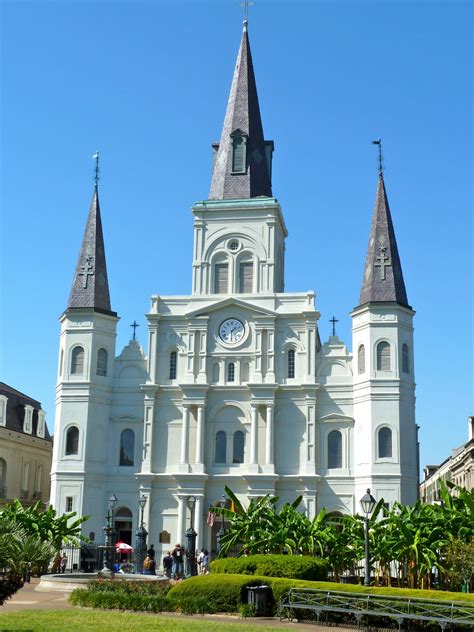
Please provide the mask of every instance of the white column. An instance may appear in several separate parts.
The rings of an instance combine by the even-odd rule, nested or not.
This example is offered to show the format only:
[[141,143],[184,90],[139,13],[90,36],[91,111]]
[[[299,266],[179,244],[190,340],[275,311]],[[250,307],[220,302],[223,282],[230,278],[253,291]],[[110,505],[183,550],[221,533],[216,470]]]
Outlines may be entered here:
[[203,496],[196,496],[196,501],[194,519],[194,523],[193,527],[197,534],[196,541],[196,550],[200,550],[202,548],[203,532],[203,525],[202,504]]
[[189,405],[185,404],[183,407],[182,428],[181,445],[181,455],[180,468],[179,468],[181,472],[189,472]]
[[197,404],[197,422],[196,445],[196,457],[195,455],[196,470],[203,471],[204,467],[204,404]]
[[251,405],[251,425],[250,448],[250,471],[258,471],[257,459],[258,451],[257,437],[258,433],[258,407],[255,405]]
[[185,516],[185,496],[179,495],[178,498],[178,515],[177,526],[176,543],[180,543],[183,547],[184,545],[183,540],[184,536]]
[[273,471],[274,463],[274,459],[273,440],[274,430],[273,426],[274,422],[273,417],[274,407],[272,403],[266,407],[266,441],[265,464],[265,469]]
[[152,455],[153,433],[153,422],[154,416],[155,396],[149,392],[145,392],[144,407],[144,427],[143,448],[141,473],[152,473]]

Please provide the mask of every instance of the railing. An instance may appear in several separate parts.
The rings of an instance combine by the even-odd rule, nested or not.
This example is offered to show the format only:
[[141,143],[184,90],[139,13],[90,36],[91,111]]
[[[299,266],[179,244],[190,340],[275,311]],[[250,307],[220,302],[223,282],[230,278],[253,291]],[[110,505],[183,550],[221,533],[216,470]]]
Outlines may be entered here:
[[323,612],[332,612],[353,615],[359,624],[362,616],[377,617],[388,617],[396,620],[400,630],[403,620],[438,622],[443,632],[448,624],[464,625],[474,629],[474,602],[452,602],[448,601],[398,597],[348,593],[308,589],[291,589],[287,595],[280,600],[280,618],[284,610],[308,610],[315,613],[318,621]]

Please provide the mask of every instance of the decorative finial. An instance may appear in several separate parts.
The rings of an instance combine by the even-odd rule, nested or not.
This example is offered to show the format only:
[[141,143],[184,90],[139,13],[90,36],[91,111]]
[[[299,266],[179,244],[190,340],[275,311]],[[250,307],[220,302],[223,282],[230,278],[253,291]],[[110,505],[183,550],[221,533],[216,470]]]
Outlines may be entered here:
[[99,177],[99,150],[97,150],[93,157],[95,161],[95,170],[94,179],[95,189],[97,192],[98,187]]
[[336,320],[334,315],[329,321],[331,324],[332,322],[332,335],[334,338],[336,334],[335,329],[335,324],[340,321]]
[[133,327],[133,339],[135,342],[136,338],[136,328],[140,326],[139,325],[134,319],[134,321],[130,326],[132,329]]
[[250,1],[248,0],[244,0],[241,4],[241,5],[244,9],[244,13],[243,30],[247,32],[248,20],[248,10],[249,6],[254,6],[255,2]]
[[378,160],[379,176],[383,176],[383,169],[382,158],[383,160],[382,151],[382,139],[380,138],[377,140],[372,141],[372,145],[373,144],[378,146]]

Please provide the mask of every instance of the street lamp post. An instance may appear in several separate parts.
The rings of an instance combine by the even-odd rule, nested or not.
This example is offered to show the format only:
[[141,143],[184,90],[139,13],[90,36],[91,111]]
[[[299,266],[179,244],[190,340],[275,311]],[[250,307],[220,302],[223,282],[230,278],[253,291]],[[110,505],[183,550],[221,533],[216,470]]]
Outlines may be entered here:
[[186,559],[187,565],[186,572],[186,576],[197,576],[196,551],[196,540],[197,534],[193,527],[194,519],[194,511],[196,503],[196,499],[194,495],[187,498],[187,505],[190,511],[190,527],[185,531],[186,547]]
[[103,575],[114,577],[115,547],[112,541],[112,536],[114,532],[114,526],[113,521],[114,513],[114,509],[118,499],[113,493],[108,500],[108,509],[106,517],[106,525],[103,529],[105,534],[104,559],[104,566],[101,573]]
[[[221,525],[219,530],[217,534],[217,554],[219,557],[221,550],[221,540],[222,538],[225,534],[225,528],[224,517],[222,514],[221,519]],[[223,509],[225,508],[227,500],[224,494],[222,496],[219,502],[220,507]]]
[[146,555],[147,549],[146,542],[148,533],[144,526],[144,509],[148,498],[143,494],[139,498],[140,516],[140,524],[136,532],[135,560],[135,571],[138,575],[143,573],[143,565]]
[[375,506],[376,502],[375,498],[371,494],[371,490],[368,488],[366,494],[362,497],[360,501],[362,509],[365,515],[365,569],[364,586],[370,586],[370,569],[369,546],[369,517],[373,510]]

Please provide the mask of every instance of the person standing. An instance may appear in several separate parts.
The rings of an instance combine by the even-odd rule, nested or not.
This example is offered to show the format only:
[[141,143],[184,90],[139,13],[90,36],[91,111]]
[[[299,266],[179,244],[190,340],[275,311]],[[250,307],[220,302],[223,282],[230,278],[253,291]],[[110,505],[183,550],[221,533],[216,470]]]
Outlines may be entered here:
[[148,548],[147,554],[151,559],[155,559],[155,553],[154,544],[151,544],[149,550]]
[[163,557],[163,568],[165,576],[169,579],[170,579],[172,575],[173,563],[173,559],[170,551],[168,551],[166,556]]
[[177,580],[181,579],[183,575],[184,565],[184,553],[181,547],[180,543],[177,543],[171,554],[173,561],[173,579]]

